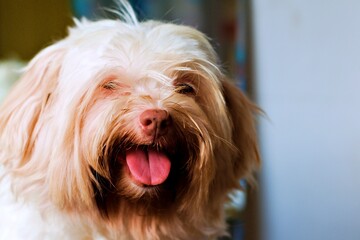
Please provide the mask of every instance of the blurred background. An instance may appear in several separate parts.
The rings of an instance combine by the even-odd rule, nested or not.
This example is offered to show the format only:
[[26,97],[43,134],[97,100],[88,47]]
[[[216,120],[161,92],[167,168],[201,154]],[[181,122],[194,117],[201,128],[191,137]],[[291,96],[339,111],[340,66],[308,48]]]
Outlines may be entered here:
[[[206,33],[220,57],[222,66],[234,80],[267,114],[259,119],[259,136],[263,165],[258,175],[258,188],[248,190],[245,194],[235,193],[233,202],[227,208],[232,239],[279,240],[360,240],[360,13],[360,0],[325,1],[317,0],[307,1],[295,0],[132,0],[132,4],[141,19],[156,19],[191,25]],[[109,0],[14,0],[10,1],[0,0],[0,99],[4,96],[17,76],[13,71],[30,59],[41,49],[66,35],[67,27],[73,23],[72,16],[97,19],[101,16],[112,16],[103,8],[116,6]]]

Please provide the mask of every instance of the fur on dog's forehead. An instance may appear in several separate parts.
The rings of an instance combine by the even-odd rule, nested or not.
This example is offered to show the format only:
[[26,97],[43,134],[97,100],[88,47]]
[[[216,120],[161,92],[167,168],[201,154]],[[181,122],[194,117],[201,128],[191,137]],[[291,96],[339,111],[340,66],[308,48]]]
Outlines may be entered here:
[[[57,84],[56,95],[62,98],[66,97],[62,102],[63,107],[73,105],[74,101],[80,101],[84,93],[91,89],[95,89],[107,80],[114,79],[130,89],[126,92],[134,95],[149,95],[155,100],[165,99],[173,93],[176,81],[190,73],[196,81],[195,86],[203,85],[202,89],[221,89],[220,81],[221,71],[216,65],[217,59],[216,55],[205,35],[193,28],[185,26],[154,21],[140,22],[126,22],[122,20],[102,20],[94,22],[84,19],[80,21],[75,21],[76,25],[69,29],[69,36],[46,49],[33,60],[35,64],[37,59],[55,54],[60,57]],[[189,74],[184,78],[189,80]],[[221,91],[215,91],[216,96]],[[218,96],[221,102],[222,96]]]
[[91,44],[107,44],[111,47],[121,47],[123,51],[129,55],[136,54],[132,57],[137,57],[142,53],[144,49],[153,51],[156,54],[165,52],[172,53],[177,53],[181,52],[185,54],[189,54],[189,57],[198,58],[207,58],[210,60],[215,60],[215,55],[204,35],[200,32],[193,28],[186,26],[160,22],[156,21],[148,21],[135,24],[124,22],[120,20],[103,20],[91,22],[84,19],[80,22],[76,21],[76,26],[70,30],[69,38],[78,42],[85,47],[86,43]]
[[[153,21],[149,21],[136,24],[123,22],[119,20],[103,20],[95,22],[90,22],[86,20],[82,20],[81,22],[77,22],[76,26],[70,29],[68,38],[58,43],[65,51],[61,74],[72,73],[72,79],[76,78],[79,85],[82,81],[85,83],[97,73],[103,74],[104,70],[113,71],[124,74],[133,81],[149,78],[153,75],[160,74],[171,79],[171,73],[175,67],[185,66],[198,60],[210,65],[217,61],[214,51],[205,36],[198,31],[190,27]],[[82,69],[82,71],[76,71],[76,69]],[[79,76],[74,76],[74,74],[79,74]]]

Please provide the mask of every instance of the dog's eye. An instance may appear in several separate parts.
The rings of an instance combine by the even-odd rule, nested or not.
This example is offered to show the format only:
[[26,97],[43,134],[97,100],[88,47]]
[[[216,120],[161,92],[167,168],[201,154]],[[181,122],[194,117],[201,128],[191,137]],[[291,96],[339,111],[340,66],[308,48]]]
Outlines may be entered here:
[[179,83],[181,84],[177,84],[176,87],[175,91],[178,93],[188,95],[193,95],[191,94],[195,95],[196,94],[195,90],[190,84],[184,83]]
[[109,90],[114,90],[118,88],[119,84],[115,83],[117,82],[109,81],[111,82],[108,82],[102,85],[103,88]]

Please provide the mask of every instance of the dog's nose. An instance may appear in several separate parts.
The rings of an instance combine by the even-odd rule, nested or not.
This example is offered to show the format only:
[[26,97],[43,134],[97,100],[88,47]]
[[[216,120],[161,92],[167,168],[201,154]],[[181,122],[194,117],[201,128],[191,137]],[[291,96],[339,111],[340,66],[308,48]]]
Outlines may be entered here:
[[147,136],[158,137],[163,135],[166,134],[171,121],[170,117],[167,111],[160,109],[149,109],[140,114],[140,124],[143,131]]

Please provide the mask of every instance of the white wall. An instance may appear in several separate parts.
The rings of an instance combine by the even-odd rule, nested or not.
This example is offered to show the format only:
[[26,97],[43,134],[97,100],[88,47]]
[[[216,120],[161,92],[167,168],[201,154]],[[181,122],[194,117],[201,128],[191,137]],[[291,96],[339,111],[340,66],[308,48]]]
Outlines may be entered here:
[[260,135],[264,163],[261,178],[264,227],[263,240],[360,240],[360,0],[253,0],[253,6],[255,49],[255,61],[258,102],[268,115],[269,120],[263,119],[260,125]]

